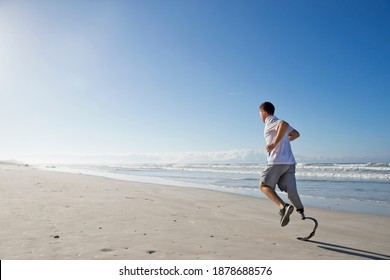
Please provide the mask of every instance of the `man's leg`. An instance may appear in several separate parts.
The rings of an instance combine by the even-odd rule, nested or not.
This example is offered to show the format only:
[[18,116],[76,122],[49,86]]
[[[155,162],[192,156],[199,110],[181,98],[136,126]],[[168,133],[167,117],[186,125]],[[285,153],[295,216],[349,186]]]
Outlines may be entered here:
[[281,177],[278,183],[279,188],[283,191],[287,191],[288,197],[291,202],[295,207],[300,214],[301,214],[302,218],[304,217],[304,208],[297,190],[295,174],[295,165],[291,165],[287,172]]
[[280,198],[273,188],[264,184],[263,182],[260,182],[260,190],[271,200],[278,205],[281,210],[285,205],[285,202]]
[[260,184],[260,188],[263,193],[271,200],[279,206],[280,210],[281,220],[280,222],[282,227],[286,226],[289,222],[290,218],[289,218],[294,209],[293,205],[286,204],[277,194],[274,189],[269,186],[265,185],[262,181]]

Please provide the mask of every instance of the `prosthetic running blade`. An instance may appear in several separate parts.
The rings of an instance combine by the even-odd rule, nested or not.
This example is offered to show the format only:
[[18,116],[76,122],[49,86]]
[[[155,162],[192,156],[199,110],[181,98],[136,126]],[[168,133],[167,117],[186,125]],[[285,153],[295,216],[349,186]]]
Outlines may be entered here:
[[306,236],[302,237],[297,237],[297,239],[302,241],[306,241],[310,239],[314,236],[318,226],[318,222],[315,218],[309,217],[304,217],[301,219],[306,220],[312,220],[314,223],[314,228],[310,234]]

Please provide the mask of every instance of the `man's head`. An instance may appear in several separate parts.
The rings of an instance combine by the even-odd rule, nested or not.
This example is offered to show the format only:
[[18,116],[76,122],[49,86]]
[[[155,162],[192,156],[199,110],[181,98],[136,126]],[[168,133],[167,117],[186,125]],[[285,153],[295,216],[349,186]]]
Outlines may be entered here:
[[261,104],[259,108],[260,112],[260,115],[263,121],[264,123],[265,121],[265,119],[270,115],[274,115],[275,109],[275,108],[273,104],[269,102],[265,102]]

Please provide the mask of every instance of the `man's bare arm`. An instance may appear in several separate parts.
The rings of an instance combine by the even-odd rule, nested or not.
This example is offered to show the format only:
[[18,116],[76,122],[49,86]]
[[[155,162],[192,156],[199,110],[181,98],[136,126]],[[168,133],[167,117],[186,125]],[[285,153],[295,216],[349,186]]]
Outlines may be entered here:
[[297,130],[293,129],[288,135],[289,140],[290,142],[295,140],[296,139],[300,136],[299,132]]

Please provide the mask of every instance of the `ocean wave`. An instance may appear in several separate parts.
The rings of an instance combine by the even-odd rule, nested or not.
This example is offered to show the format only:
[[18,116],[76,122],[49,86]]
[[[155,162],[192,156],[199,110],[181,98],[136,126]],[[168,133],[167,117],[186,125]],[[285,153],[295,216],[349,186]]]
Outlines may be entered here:
[[390,163],[367,163],[366,165],[368,166],[379,167],[390,167]]
[[390,183],[390,174],[365,173],[345,173],[327,172],[303,171],[296,171],[296,175],[298,179],[323,180],[332,181],[338,180],[367,181],[379,182]]
[[[254,164],[160,164],[141,164],[113,165],[105,166],[101,165],[95,166],[84,166],[79,168],[95,169],[118,173],[155,173],[162,177],[164,172],[180,176],[193,177],[201,176],[203,179],[208,173],[211,177],[215,176],[217,177],[231,179],[235,177],[240,180],[248,180],[259,179],[261,173],[266,167],[266,165]],[[296,171],[297,177],[301,179],[322,180],[349,180],[356,181],[358,180],[390,183],[390,165],[387,163],[348,164],[331,163],[321,164],[316,163],[314,164],[297,164]]]

